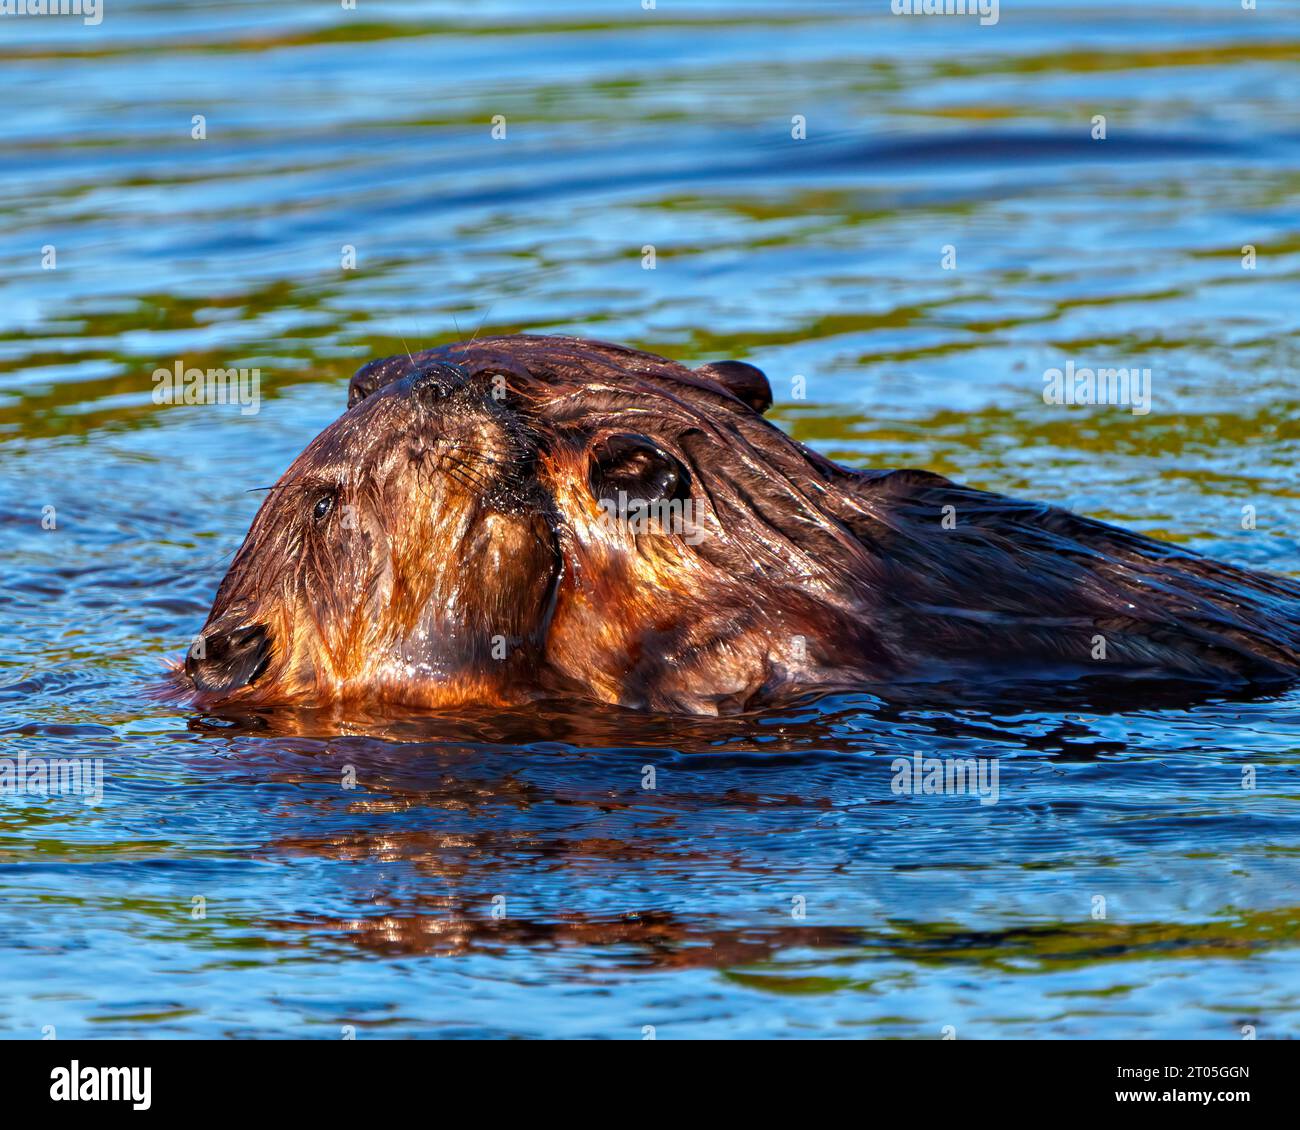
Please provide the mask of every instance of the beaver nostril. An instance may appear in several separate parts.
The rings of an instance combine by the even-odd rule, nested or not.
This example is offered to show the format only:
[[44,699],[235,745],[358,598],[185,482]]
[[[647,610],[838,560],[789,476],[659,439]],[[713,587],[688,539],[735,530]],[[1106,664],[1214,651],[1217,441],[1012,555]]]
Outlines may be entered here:
[[431,362],[423,365],[407,378],[409,391],[426,402],[441,399],[466,386],[470,379],[468,372],[459,365],[439,362]]
[[229,632],[212,632],[204,635],[186,657],[185,670],[198,690],[212,692],[229,692],[252,683],[265,672],[271,657],[270,636],[265,626],[259,624],[239,628]]

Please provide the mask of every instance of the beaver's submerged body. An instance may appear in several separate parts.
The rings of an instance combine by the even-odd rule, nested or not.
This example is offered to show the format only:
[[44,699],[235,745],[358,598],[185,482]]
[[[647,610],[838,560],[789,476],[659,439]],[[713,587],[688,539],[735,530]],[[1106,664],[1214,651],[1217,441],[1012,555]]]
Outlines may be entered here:
[[1050,506],[973,490],[924,471],[848,471],[802,446],[761,417],[771,398],[764,375],[744,363],[726,362],[692,371],[662,358],[600,342],[523,335],[488,339],[370,363],[353,378],[347,412],[313,441],[269,494],[227,575],[183,677],[201,702],[298,703],[396,702],[435,707],[570,695],[647,709],[697,713],[737,711],[798,692],[948,678],[1157,678],[1217,684],[1280,683],[1300,674],[1300,584],[1233,566]]

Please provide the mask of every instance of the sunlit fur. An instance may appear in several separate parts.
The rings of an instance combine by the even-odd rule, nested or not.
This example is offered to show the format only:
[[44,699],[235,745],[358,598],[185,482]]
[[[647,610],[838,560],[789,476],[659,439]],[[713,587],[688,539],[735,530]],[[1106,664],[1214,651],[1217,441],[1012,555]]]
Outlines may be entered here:
[[[196,692],[197,702],[401,703],[430,708],[567,695],[649,709],[708,714],[745,709],[793,692],[895,681],[989,675],[1072,678],[1094,675],[1242,682],[1289,680],[1300,665],[1300,586],[1289,580],[1243,570],[1048,506],[976,491],[923,472],[855,472],[836,466],[790,439],[730,391],[725,368],[695,371],[647,354],[574,338],[512,335],[371,363],[353,378],[349,410],[310,444],[269,494],[219,590],[203,635],[216,639],[250,625],[265,625],[269,641],[265,664],[250,684]],[[689,473],[695,533],[630,528],[605,514],[590,485],[594,452],[609,435],[645,436]],[[432,362],[455,363],[467,380],[434,396],[413,390],[415,377]],[[323,522],[313,518],[313,506],[329,490],[337,499]]]
[[[507,462],[515,452],[499,415],[456,403],[422,405],[393,388],[360,404],[313,441],[269,493],[217,594],[205,632],[257,622],[269,626],[274,656],[264,675],[234,694],[246,701],[298,701],[322,704],[342,700],[389,700],[429,706],[518,697],[512,688],[514,667],[537,645],[555,553],[547,524],[538,508],[521,505],[531,486],[514,482]],[[314,502],[332,489],[337,501],[323,523],[311,516]],[[505,660],[492,658],[493,636],[503,640]]]

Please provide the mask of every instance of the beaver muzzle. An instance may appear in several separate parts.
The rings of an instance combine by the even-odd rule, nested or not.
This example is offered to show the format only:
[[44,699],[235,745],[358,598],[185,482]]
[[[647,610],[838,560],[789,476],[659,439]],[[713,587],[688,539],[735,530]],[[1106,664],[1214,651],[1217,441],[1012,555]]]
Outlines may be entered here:
[[271,654],[271,642],[269,633],[263,624],[240,626],[232,631],[210,630],[197,641],[185,659],[185,670],[198,691],[226,693],[251,684],[267,669]]

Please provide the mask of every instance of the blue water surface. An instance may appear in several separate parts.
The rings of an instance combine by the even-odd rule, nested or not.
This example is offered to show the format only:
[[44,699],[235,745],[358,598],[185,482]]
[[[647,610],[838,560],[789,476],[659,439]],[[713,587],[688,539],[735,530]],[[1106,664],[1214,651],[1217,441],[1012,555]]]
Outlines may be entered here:
[[[576,332],[645,347],[691,363],[743,356],[769,373],[780,426],[833,457],[859,467],[923,466],[990,489],[1048,500],[1255,568],[1299,572],[1300,10],[1276,3],[1002,3],[998,19],[892,16],[889,3],[637,2],[360,4],[105,0],[103,21],[5,16],[0,27],[0,516],[0,758],[81,757],[103,768],[102,798],[20,792],[0,796],[0,1032],[6,1037],[454,1037],[1292,1037],[1300,1030],[1300,695],[1109,700],[838,697],[739,720],[681,720],[558,703],[513,715],[209,718],[146,693],[195,634],[266,486],[345,404],[347,377],[366,359],[491,331]],[[1152,411],[1044,404],[1042,372],[1065,361],[1150,367]],[[151,373],[176,365],[260,369],[258,407],[154,404]],[[998,799],[895,792],[899,761],[917,753],[997,764]]]

